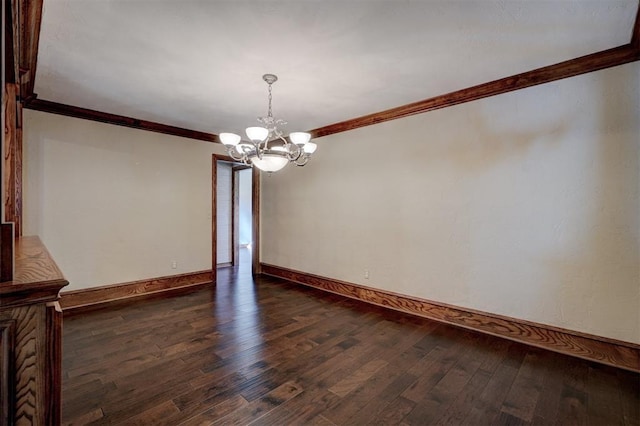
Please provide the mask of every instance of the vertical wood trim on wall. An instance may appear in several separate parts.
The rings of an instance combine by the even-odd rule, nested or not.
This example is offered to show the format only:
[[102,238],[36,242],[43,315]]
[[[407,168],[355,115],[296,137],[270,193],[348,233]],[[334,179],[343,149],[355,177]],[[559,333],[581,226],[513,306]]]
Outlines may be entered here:
[[239,171],[234,167],[232,170],[232,225],[232,252],[231,261],[233,266],[237,266],[239,263],[239,216],[240,202],[239,198],[240,188],[240,178]]
[[22,224],[23,220],[22,207],[22,185],[23,181],[22,174],[23,157],[22,120],[22,104],[17,104],[16,119],[17,124],[16,128],[14,168],[14,180],[15,184],[13,190],[14,208],[13,217],[15,238],[23,236],[23,229]]
[[254,276],[262,273],[260,261],[260,204],[261,198],[260,194],[261,190],[260,186],[261,182],[261,176],[258,168],[254,167],[252,170],[252,247],[252,273]]
[[14,268],[15,264],[14,262],[15,242],[13,224],[11,223],[0,223],[0,239],[1,243],[0,248],[0,282],[12,281],[14,277]]
[[15,155],[16,119],[15,113],[16,111],[16,99],[17,85],[8,83],[3,88],[4,92],[3,107],[5,128],[4,126],[4,167],[3,179],[4,187],[3,200],[5,216],[2,221],[12,222],[15,210],[13,194],[15,190],[15,179],[14,181],[15,167],[14,161]]
[[61,424],[61,397],[62,375],[62,321],[63,315],[59,303],[57,301],[47,303],[46,308],[46,362],[45,371],[48,372],[45,384],[45,395],[44,399],[45,407],[45,423],[49,425],[57,425]]
[[8,1],[3,1],[4,25],[4,69],[5,71],[3,84],[8,83],[16,83],[18,71],[16,56],[17,48],[17,37],[14,37],[17,31],[17,21],[15,13],[14,2]]
[[22,99],[27,99],[33,97],[35,83],[37,64],[39,41],[41,26],[43,6],[43,0],[14,0],[18,12],[19,24],[18,30],[19,44],[18,59],[19,57],[20,81],[22,87],[20,93]]
[[22,134],[19,124],[22,105],[16,102],[18,86],[16,84],[6,83],[4,89],[4,99],[3,108],[5,116],[5,122],[4,137],[5,141],[4,164],[4,195],[3,193],[5,213],[4,221],[14,223],[14,229],[15,237],[22,236]]
[[212,156],[212,201],[211,224],[212,250],[211,279],[212,283],[215,285],[217,281],[217,166],[218,156],[214,154]]

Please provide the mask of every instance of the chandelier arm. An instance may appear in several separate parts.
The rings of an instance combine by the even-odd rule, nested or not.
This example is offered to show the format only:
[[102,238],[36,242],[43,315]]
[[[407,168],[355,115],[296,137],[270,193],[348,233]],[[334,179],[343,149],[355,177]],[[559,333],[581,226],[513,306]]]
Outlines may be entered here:
[[[263,154],[265,149],[261,149],[260,146],[263,143],[261,142],[256,143],[258,144],[254,144],[255,150],[255,156],[260,159],[264,158],[263,157]],[[249,153],[246,153],[247,157],[249,156]],[[266,142],[264,142],[265,144],[265,148],[266,146]]]
[[[261,157],[262,159],[262,153],[263,151],[268,149],[269,136],[263,142],[259,142],[256,146],[256,151],[260,159]],[[262,149],[261,147],[262,144]]]
[[240,147],[242,151],[240,154],[241,155],[240,159],[242,160],[244,164],[249,164],[248,160],[252,153],[253,152],[255,151],[257,156],[259,154],[259,150],[257,150],[255,145],[252,141],[251,143],[253,147],[249,146],[249,144],[244,144]]
[[231,158],[237,161],[240,161],[244,159],[245,155],[240,153],[237,151],[235,146],[231,146],[233,147],[228,147],[227,150],[228,153]]
[[[309,157],[308,156],[304,156],[300,157],[300,155],[294,162],[295,165],[301,167],[307,164]],[[298,161],[300,160],[301,157],[302,159],[302,161]]]
[[301,147],[295,144],[289,144],[294,147],[295,147],[294,151],[290,151],[290,160],[293,162],[297,162],[298,159],[302,157],[303,151]]
[[283,137],[281,133],[278,136],[278,138],[282,140],[284,144],[283,146],[286,148],[289,144],[289,142]]

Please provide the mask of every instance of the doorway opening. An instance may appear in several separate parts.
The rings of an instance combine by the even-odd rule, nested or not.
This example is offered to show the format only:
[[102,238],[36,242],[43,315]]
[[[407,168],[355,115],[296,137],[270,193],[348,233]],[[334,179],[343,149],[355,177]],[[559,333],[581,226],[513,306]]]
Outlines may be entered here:
[[232,194],[231,217],[232,221],[231,232],[231,248],[232,252],[231,261],[232,265],[236,266],[240,269],[251,268],[251,258],[250,254],[253,247],[252,221],[252,168],[245,165],[234,165],[231,169],[232,176],[231,189]]
[[231,267],[240,272],[245,271],[254,275],[259,274],[259,170],[235,162],[230,157],[213,154],[212,163],[212,281],[216,282],[218,268]]

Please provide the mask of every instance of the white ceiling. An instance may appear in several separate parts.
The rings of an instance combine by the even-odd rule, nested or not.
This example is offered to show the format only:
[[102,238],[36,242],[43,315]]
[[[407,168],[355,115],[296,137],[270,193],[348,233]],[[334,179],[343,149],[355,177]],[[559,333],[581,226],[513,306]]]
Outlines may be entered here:
[[260,77],[265,73],[276,73],[280,80],[273,85],[274,115],[289,121],[288,131],[308,130],[442,94],[628,43],[638,6],[638,0],[474,0],[372,1],[360,0],[218,1],[194,0],[44,0],[35,91],[41,99],[212,133],[238,131],[255,124],[255,118],[266,114],[267,87]]

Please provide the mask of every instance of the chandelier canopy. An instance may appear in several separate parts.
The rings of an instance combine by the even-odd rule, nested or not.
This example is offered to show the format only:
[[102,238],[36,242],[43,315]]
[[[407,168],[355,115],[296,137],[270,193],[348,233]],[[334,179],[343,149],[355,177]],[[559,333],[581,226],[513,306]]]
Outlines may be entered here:
[[272,74],[264,74],[263,79],[268,85],[268,115],[257,119],[264,126],[250,127],[246,128],[245,132],[250,141],[242,141],[241,136],[233,133],[223,133],[219,134],[220,141],[226,146],[229,156],[248,165],[254,165],[260,169],[269,173],[278,171],[285,167],[289,162],[299,166],[304,166],[318,146],[310,141],[311,134],[303,132],[293,132],[288,135],[290,141],[285,138],[279,127],[288,124],[283,120],[274,118],[272,112],[272,84],[277,81],[277,76]]

